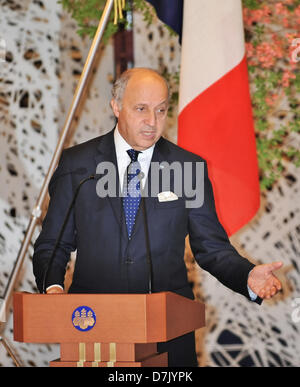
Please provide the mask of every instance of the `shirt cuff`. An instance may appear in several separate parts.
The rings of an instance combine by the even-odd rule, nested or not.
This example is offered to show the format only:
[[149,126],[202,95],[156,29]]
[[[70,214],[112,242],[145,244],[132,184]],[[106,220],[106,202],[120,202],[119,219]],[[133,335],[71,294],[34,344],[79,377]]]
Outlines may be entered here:
[[247,285],[249,296],[251,299],[251,301],[255,301],[257,297],[256,293],[253,292],[248,285]]
[[[247,283],[247,287],[250,299],[252,300],[250,301],[255,301],[257,298],[257,294],[252,291],[248,285]],[[249,276],[252,270],[251,270],[248,275],[248,279],[249,277]]]

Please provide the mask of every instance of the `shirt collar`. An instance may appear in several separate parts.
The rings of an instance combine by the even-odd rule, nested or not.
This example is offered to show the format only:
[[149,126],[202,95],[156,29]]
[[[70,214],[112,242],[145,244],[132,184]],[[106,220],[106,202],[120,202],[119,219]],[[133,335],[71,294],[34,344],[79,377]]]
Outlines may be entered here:
[[[132,149],[132,146],[128,144],[124,138],[123,138],[118,129],[118,125],[117,125],[114,132],[114,139],[116,152],[117,158],[129,157],[128,153],[127,155],[127,150]],[[151,159],[155,145],[154,143],[152,146],[142,151],[142,154],[141,154],[139,159],[144,158],[144,157],[148,159],[149,158]]]

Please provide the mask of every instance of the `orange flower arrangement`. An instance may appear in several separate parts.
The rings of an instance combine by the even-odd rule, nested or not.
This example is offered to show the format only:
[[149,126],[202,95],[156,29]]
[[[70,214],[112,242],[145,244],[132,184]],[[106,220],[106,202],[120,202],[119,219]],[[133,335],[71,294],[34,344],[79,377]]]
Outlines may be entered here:
[[261,0],[243,0],[243,13],[246,41],[246,51],[247,55],[255,125],[259,165],[262,189],[270,189],[282,175],[290,162],[300,167],[300,157],[299,146],[295,145],[295,138],[299,141],[300,125],[300,106],[299,102],[300,86],[300,55],[300,10],[300,0],[267,1]]

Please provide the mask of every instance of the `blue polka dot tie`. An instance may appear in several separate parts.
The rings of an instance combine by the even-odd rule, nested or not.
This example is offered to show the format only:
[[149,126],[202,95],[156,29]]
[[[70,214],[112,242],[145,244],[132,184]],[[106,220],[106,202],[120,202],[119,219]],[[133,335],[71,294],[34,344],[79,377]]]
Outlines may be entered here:
[[141,170],[141,166],[137,159],[140,152],[130,148],[127,152],[131,159],[131,161],[127,168],[127,180],[125,175],[125,180],[123,190],[123,205],[128,234],[129,239],[130,239],[134,225],[137,212],[139,207],[141,196],[140,181],[138,176]]

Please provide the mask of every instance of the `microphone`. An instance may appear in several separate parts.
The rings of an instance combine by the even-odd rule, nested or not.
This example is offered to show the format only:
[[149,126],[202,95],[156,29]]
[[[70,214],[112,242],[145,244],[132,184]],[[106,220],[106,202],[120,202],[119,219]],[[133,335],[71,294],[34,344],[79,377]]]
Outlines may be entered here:
[[[149,233],[147,217],[147,214],[145,202],[145,197],[143,194],[143,190],[141,190],[141,205],[143,213],[144,227],[146,246],[147,259],[148,271],[148,291],[150,295],[152,292],[153,272],[152,262],[151,251]],[[138,176],[139,181],[140,179],[140,184],[145,175],[141,170]]]
[[[94,174],[93,174],[81,180],[76,189],[71,202],[70,204],[63,223],[58,236],[55,243],[54,247],[44,274],[42,291],[45,295],[46,293],[46,285],[49,273],[49,271],[53,263],[54,257],[63,234],[65,228],[69,218],[71,211],[72,210],[75,203],[80,190],[83,185],[88,181],[96,179],[101,176]],[[67,175],[69,173],[77,173],[82,174],[87,169],[83,168],[79,168],[75,171],[66,173],[63,175]]]
[[53,177],[50,183],[52,184],[62,177],[63,177],[70,174],[82,175],[87,174],[87,169],[84,167],[80,167],[72,171],[68,171],[64,173],[63,173],[56,177],[54,172],[54,174]]

